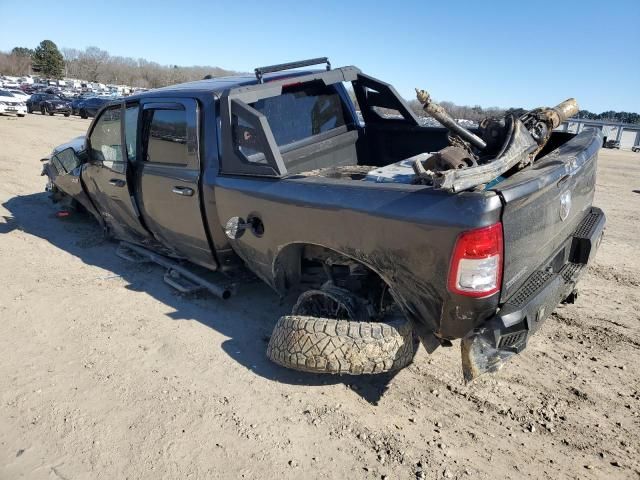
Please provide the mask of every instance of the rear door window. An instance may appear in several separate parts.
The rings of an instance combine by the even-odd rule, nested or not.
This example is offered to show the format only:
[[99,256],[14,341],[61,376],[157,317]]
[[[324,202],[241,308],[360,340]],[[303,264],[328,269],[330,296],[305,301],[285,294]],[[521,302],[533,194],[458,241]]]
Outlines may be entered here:
[[187,113],[182,106],[170,109],[147,109],[145,112],[145,119],[146,131],[148,131],[146,153],[146,161],[156,163],[178,165],[187,165],[189,161],[187,139]]

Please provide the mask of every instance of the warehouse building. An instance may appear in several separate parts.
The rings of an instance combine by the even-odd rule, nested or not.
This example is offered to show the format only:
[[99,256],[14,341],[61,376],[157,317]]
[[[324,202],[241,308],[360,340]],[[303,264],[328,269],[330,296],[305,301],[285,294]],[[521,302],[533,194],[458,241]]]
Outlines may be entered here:
[[640,124],[628,124],[609,121],[585,119],[578,119],[572,118],[560,126],[558,130],[566,131],[573,133],[579,133],[585,128],[598,128],[602,131],[607,140],[614,140],[620,142],[620,148],[630,150],[635,146],[640,146]]

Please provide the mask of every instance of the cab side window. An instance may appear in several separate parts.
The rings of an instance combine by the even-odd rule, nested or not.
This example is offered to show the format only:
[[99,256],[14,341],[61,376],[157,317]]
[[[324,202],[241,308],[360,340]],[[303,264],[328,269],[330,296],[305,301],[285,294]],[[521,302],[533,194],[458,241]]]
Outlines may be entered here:
[[233,140],[236,152],[240,154],[240,158],[249,163],[253,163],[268,164],[264,153],[264,147],[260,143],[256,130],[249,122],[240,116],[234,114],[232,117],[232,132]]
[[91,153],[92,160],[102,162],[103,166],[117,172],[121,173],[125,173],[125,164],[122,157],[121,113],[121,107],[117,106],[104,111],[96,123],[90,137]]

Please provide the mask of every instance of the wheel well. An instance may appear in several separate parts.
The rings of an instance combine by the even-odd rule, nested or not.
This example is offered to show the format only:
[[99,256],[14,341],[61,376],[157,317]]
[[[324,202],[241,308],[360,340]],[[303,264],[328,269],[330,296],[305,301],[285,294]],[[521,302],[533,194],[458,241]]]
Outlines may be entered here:
[[345,254],[323,246],[297,243],[289,245],[281,250],[274,263],[274,276],[276,289],[283,295],[288,293],[299,292],[311,289],[318,289],[328,281],[355,294],[368,300],[377,305],[381,305],[386,301],[392,301],[389,287],[382,277],[370,267],[359,261]]

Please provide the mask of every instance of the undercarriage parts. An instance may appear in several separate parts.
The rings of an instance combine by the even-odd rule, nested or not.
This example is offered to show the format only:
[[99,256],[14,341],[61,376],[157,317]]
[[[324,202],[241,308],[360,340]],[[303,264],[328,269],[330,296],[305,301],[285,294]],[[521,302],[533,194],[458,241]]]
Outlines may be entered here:
[[486,142],[460,125],[447,113],[445,109],[438,104],[432,101],[428,92],[416,89],[418,101],[423,104],[424,110],[431,116],[452,132],[479,149],[483,149],[486,148]]
[[231,282],[214,282],[175,261],[139,246],[126,242],[121,242],[117,254],[122,258],[135,263],[141,263],[147,261],[153,262],[167,268],[167,274],[163,277],[166,282],[181,292],[187,293],[203,289],[207,290],[219,298],[227,300],[234,293],[235,287]]
[[510,121],[513,130],[508,136],[507,145],[502,154],[491,161],[478,166],[440,171],[427,169],[421,161],[414,162],[414,171],[420,178],[430,184],[435,188],[456,192],[466,190],[490,182],[517,165],[528,160],[531,154],[538,150],[538,145],[520,120]]
[[490,184],[512,169],[519,170],[531,164],[550,138],[552,130],[578,112],[577,102],[572,97],[552,108],[542,107],[527,112],[518,119],[510,115],[500,118],[486,118],[480,122],[478,130],[480,137],[458,124],[441,106],[433,102],[426,91],[416,89],[418,99],[423,105],[424,110],[441,123],[450,131],[449,141],[450,145],[435,153],[426,160],[418,159],[414,161],[413,168],[419,182],[431,185],[435,188],[456,192]]
[[449,146],[435,153],[424,162],[424,167],[429,170],[434,170],[438,171],[459,169],[476,166],[477,164],[476,159],[465,149],[455,146]]
[[359,321],[369,321],[373,314],[368,311],[366,301],[344,288],[337,287],[330,282],[326,282],[320,289],[313,289],[302,292],[292,310],[292,315],[308,316]]
[[540,146],[535,153],[541,150],[550,138],[552,130],[560,125],[560,124],[578,113],[579,109],[576,99],[570,98],[552,108],[541,107],[530,111],[521,116],[520,119],[524,124],[538,144]]

